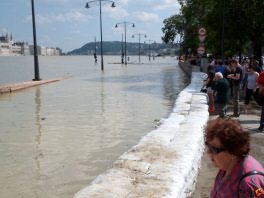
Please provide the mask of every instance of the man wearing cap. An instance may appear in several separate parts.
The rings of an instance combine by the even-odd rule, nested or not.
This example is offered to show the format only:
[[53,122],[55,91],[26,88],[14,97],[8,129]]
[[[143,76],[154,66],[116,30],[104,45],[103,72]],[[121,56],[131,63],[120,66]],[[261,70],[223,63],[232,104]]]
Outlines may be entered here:
[[[264,95],[264,72],[260,73],[260,74],[257,80],[257,81],[259,88],[259,92],[263,97]],[[264,105],[261,106],[261,111],[260,124],[259,128],[257,130],[261,132],[263,131],[264,127]]]

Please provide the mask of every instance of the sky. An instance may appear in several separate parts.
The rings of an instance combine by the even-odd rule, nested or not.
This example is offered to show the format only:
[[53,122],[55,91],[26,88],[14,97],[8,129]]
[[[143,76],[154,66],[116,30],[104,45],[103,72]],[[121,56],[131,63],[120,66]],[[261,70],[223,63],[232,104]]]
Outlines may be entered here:
[[[37,37],[37,44],[42,46],[51,47],[57,47],[61,48],[63,52],[68,52],[74,49],[79,48],[89,42],[94,42],[94,40],[100,41],[100,8],[99,0],[86,1],[84,0],[34,0],[35,8],[36,27]],[[121,41],[124,30],[124,22],[127,22],[126,28],[127,30],[127,42],[138,42],[140,33],[142,42],[152,43],[154,41],[160,43],[162,35],[163,20],[175,14],[178,14],[180,6],[176,0],[114,0],[116,7],[114,8],[111,7],[111,2],[107,0],[102,0],[102,19],[103,41]],[[8,33],[12,33],[13,41],[24,41],[32,44],[33,40],[31,0],[1,0],[0,15],[0,35]],[[90,8],[85,8],[86,2],[89,2]],[[148,36],[146,38],[142,37],[144,33]],[[134,29],[130,23],[135,23]],[[119,22],[118,28],[114,27]],[[134,33],[134,38],[131,37]]]

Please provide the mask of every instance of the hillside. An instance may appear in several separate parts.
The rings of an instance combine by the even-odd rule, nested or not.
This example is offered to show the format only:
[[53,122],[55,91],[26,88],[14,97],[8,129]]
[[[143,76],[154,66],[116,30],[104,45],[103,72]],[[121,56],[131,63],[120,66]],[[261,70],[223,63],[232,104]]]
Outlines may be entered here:
[[[178,50],[178,45],[176,44],[173,45],[171,44],[156,43],[148,44],[141,43],[140,46],[141,50],[141,54],[149,54],[149,52],[156,54],[175,54]],[[118,41],[107,41],[103,42],[103,48],[104,54],[111,55],[116,55],[121,54],[122,50],[122,42]],[[90,42],[77,49],[75,49],[67,53],[67,55],[90,55],[94,53],[95,49],[95,44],[94,42]],[[127,50],[127,54],[130,55],[135,55],[139,53],[139,43],[135,43],[127,42],[126,44]],[[96,42],[96,50],[97,54],[100,54],[100,41]],[[124,42],[123,44],[123,50],[124,48]]]

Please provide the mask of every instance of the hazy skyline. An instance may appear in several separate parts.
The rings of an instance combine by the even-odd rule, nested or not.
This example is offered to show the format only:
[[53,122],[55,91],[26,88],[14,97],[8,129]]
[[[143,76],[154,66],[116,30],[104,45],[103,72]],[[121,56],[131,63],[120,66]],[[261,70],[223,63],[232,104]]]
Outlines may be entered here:
[[[49,47],[60,47],[65,52],[78,48],[89,42],[93,42],[95,37],[100,42],[99,1],[90,3],[90,9],[84,8],[87,1],[81,0],[35,0],[35,8],[37,35],[37,44]],[[124,21],[134,22],[136,27],[132,28],[128,23],[127,28],[127,42],[138,42],[137,35],[134,39],[130,36],[134,33],[142,33],[147,34],[147,38],[142,37],[141,41],[148,40],[154,40],[161,43],[163,20],[179,12],[179,5],[177,0],[114,0],[116,8],[111,8],[111,2],[102,2],[103,41],[121,41],[123,30],[123,25],[119,25],[119,28],[115,28],[115,24]],[[31,0],[5,0],[1,2],[0,31],[1,35],[6,32],[11,33],[15,41],[26,41],[33,44],[32,33],[32,27]]]

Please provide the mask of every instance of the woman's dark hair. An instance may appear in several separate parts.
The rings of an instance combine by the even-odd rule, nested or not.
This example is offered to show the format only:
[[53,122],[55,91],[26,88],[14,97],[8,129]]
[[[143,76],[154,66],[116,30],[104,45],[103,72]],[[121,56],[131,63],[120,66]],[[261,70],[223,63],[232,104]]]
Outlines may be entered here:
[[214,69],[215,68],[211,65],[208,65],[207,70],[210,71]]
[[230,153],[236,156],[241,157],[248,155],[248,154],[250,150],[250,137],[248,132],[245,132],[239,122],[240,121],[229,119],[218,119],[214,120],[209,120],[205,129],[205,142],[209,142],[213,140],[214,138],[218,138],[222,144],[225,149]]
[[231,59],[230,62],[231,65],[233,63],[238,64],[239,63],[238,60],[234,59]]
[[256,71],[256,67],[254,65],[250,64],[248,65],[248,69],[254,69],[252,70]]

